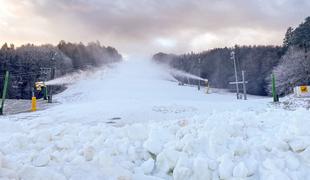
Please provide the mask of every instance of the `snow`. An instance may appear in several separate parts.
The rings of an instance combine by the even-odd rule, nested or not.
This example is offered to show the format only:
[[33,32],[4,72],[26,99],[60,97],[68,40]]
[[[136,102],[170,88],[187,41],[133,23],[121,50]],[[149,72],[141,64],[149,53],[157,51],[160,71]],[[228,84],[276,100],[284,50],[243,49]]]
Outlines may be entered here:
[[246,166],[244,162],[240,162],[234,167],[233,171],[233,175],[234,177],[243,178],[247,178],[245,177],[249,176],[247,167]]
[[196,87],[178,86],[176,81],[159,66],[148,61],[136,60],[129,60],[121,63],[112,68],[107,68],[90,74],[69,86],[68,90],[54,98],[61,103],[48,109],[38,112],[4,116],[0,117],[0,179],[47,180],[59,179],[78,180],[82,179],[97,180],[152,180],[173,179],[177,180],[240,179],[254,180],[259,179],[290,179],[295,180],[310,179],[310,144],[309,140],[310,114],[306,108],[296,108],[292,110],[276,107],[270,104],[271,99],[260,97],[250,96],[248,101],[236,100],[234,94],[222,91],[206,95],[204,91],[197,91]]
[[140,169],[141,167],[142,172],[145,174],[151,174],[154,168],[155,162],[151,157],[150,159],[149,159],[141,164]]

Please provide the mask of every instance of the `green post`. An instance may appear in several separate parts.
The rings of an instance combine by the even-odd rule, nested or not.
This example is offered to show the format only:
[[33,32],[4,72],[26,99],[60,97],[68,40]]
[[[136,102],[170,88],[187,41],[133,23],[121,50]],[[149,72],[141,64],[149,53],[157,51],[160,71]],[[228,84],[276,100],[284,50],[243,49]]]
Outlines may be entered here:
[[6,98],[8,85],[9,77],[9,71],[6,71],[4,83],[2,95],[2,100],[0,110],[0,115],[4,115],[3,114],[4,103]]
[[278,97],[276,91],[276,89],[275,76],[276,75],[272,74],[272,90],[273,102],[278,102]]

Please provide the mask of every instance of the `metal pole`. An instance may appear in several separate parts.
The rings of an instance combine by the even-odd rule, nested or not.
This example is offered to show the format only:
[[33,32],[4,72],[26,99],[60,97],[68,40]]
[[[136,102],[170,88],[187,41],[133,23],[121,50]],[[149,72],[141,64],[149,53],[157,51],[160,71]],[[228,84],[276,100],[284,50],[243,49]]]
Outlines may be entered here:
[[[57,54],[58,53],[55,53],[52,58],[53,66],[53,68],[51,70],[51,78],[54,79],[55,79],[56,68],[56,64],[55,57]],[[49,94],[48,103],[52,103],[53,89],[52,85],[50,85],[50,87],[48,91],[49,91]]]
[[242,70],[242,78],[243,86],[244,100],[247,100],[247,94],[246,87],[245,76],[245,72],[246,71]]
[[[35,96],[34,91],[35,84],[34,87],[31,88],[31,97]],[[31,84],[32,84],[32,83],[31,82]]]
[[0,110],[0,115],[3,115],[4,103],[6,98],[8,85],[9,77],[9,71],[6,71],[4,83],[2,95],[2,100]]
[[[201,77],[201,67],[200,63],[201,65],[201,60],[199,57],[198,62],[199,68],[198,73],[199,71],[198,76]],[[198,81],[198,90],[200,90],[200,85],[201,87],[200,82],[200,78]]]
[[239,99],[239,86],[237,82],[238,82],[237,68],[236,65],[235,52],[233,51],[232,50],[231,55],[232,60],[233,58],[234,66],[235,79],[236,83],[237,99]]
[[209,91],[209,81],[207,80],[205,80],[206,88],[206,92],[208,95]]
[[[52,99],[53,94],[52,96],[53,90],[53,89],[52,85],[50,85],[48,90],[49,94],[48,103],[52,103],[53,102]],[[51,71],[52,74],[51,75],[52,77],[50,78],[54,79],[55,77],[55,68],[52,68],[52,73]]]
[[[45,86],[45,90],[44,95],[45,93],[44,97],[44,100],[47,100],[48,98],[48,92],[47,87],[44,83]],[[48,79],[47,74],[47,72],[44,77],[45,81],[43,82],[46,83],[47,81],[47,77]]]

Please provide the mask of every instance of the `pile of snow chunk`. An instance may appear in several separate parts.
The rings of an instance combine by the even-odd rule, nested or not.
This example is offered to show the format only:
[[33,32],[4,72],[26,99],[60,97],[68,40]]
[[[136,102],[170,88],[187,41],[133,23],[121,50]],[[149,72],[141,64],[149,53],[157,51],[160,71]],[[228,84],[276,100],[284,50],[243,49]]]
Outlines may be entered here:
[[52,180],[103,179],[148,180],[172,179],[181,180],[236,179],[291,179],[295,180],[304,179],[310,179],[309,168],[310,159],[309,122],[310,116],[307,110],[301,109],[296,111],[270,110],[259,112],[229,112],[213,113],[208,116],[198,116],[187,119],[145,123],[136,123],[118,127],[103,123],[92,125],[77,123],[58,123],[47,126],[38,124],[44,124],[45,119],[41,117],[27,122],[14,122],[23,127],[21,132],[15,132],[9,136],[0,135],[0,175],[1,179],[13,179],[34,180],[45,179]]
[[16,172],[14,171],[16,170],[11,169],[10,165],[7,160],[3,154],[3,153],[0,152],[0,179],[15,179],[17,180],[18,176]]

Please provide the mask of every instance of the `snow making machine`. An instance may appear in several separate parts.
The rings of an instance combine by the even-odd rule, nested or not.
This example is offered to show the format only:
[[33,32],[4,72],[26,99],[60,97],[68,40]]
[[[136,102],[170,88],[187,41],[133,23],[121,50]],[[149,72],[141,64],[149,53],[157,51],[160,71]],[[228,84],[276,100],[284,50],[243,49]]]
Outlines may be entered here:
[[46,100],[47,100],[47,87],[43,81],[38,81],[40,82],[35,82],[34,94],[37,99],[45,98],[43,99]]

